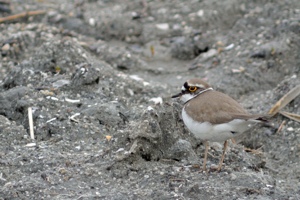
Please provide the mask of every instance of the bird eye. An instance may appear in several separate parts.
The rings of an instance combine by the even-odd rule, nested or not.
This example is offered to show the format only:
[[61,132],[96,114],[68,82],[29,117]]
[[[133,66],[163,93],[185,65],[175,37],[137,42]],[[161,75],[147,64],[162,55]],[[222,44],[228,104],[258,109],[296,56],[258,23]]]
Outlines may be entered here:
[[195,92],[197,89],[198,88],[194,86],[190,86],[189,89],[190,92]]

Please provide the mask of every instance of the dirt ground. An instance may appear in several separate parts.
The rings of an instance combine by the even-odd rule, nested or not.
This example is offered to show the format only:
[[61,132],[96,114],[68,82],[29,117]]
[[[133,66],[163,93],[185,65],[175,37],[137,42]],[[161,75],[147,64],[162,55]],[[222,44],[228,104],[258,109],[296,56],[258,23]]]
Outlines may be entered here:
[[[265,113],[285,94],[300,83],[300,0],[265,0],[261,1],[233,0],[218,1],[214,0],[151,0],[75,0],[69,1],[47,0],[0,1],[0,17],[6,17],[14,14],[27,13],[24,17],[5,21],[0,24],[0,78],[1,82],[0,89],[0,199],[160,199],[300,199],[300,124],[280,115],[274,116],[270,121],[271,126],[258,125],[238,139],[238,144],[230,143],[221,172],[201,173],[204,151],[203,143],[194,139],[184,126],[180,117],[182,103],[169,97],[178,93],[183,83],[190,78],[197,77],[206,80],[217,90],[224,92],[235,98],[251,113]],[[222,151],[222,144],[211,142],[207,164],[209,168],[217,166]],[[35,140],[31,140],[29,132],[28,107],[33,109]],[[300,114],[299,97],[283,109],[289,112]],[[43,11],[36,15],[30,11]]]

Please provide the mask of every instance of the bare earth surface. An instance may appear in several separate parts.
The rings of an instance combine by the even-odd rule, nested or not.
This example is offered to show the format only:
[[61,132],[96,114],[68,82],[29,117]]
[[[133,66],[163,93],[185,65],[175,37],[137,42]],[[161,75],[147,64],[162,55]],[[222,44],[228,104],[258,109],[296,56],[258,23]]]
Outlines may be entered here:
[[[300,0],[264,0],[260,1],[234,0],[186,0],[152,0],[75,0],[69,1],[49,0],[0,1],[0,17],[29,11],[44,10],[44,14],[20,18],[0,24],[0,81],[0,199],[191,199],[300,199],[300,124],[279,115],[272,118],[269,126],[257,126],[237,140],[238,144],[230,143],[221,172],[201,172],[204,150],[202,143],[191,136],[180,119],[181,103],[169,97],[178,92],[187,79],[195,77],[204,79],[217,89],[235,98],[251,113],[266,113],[274,103],[295,86],[300,84]],[[208,167],[213,169],[217,165],[222,152],[222,144],[211,142],[208,159]],[[28,107],[33,109],[35,140],[29,138]],[[299,96],[284,109],[289,112],[300,113]],[[284,122],[281,130],[277,128]]]

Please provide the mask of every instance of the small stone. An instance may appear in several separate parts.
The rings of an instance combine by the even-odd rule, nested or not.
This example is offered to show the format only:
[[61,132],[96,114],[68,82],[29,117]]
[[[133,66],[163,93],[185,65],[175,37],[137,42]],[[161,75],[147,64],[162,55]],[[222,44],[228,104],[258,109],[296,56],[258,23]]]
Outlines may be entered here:
[[91,26],[95,26],[96,24],[95,19],[94,18],[90,18],[89,21],[89,25]]
[[202,17],[204,15],[204,11],[202,9],[197,12],[197,16]]
[[1,49],[3,51],[8,51],[10,48],[10,44],[6,43],[8,44],[3,45]]
[[81,146],[76,146],[75,149],[80,150],[81,150]]
[[132,19],[139,19],[141,17],[139,13],[135,12],[133,12],[131,13]]
[[297,75],[295,74],[290,77],[293,79],[297,78]]
[[185,140],[181,139],[180,139],[168,150],[170,151],[166,154],[167,158],[179,160],[187,160],[189,164],[190,163],[193,164],[198,163],[198,160],[196,155],[192,148],[192,147],[191,143]]
[[237,176],[234,174],[230,174],[230,180],[234,181],[234,179],[235,181]]
[[167,23],[163,23],[159,24],[156,24],[156,26],[158,29],[166,31],[169,30],[169,24]]
[[225,50],[229,50],[233,49],[235,45],[233,43],[225,47]]
[[63,175],[67,173],[66,169],[64,168],[60,168],[59,171],[59,173]]
[[26,147],[35,147],[36,145],[36,143],[29,143],[24,146]]
[[211,49],[207,52],[202,54],[201,55],[204,60],[207,60],[217,55],[218,53],[219,52],[215,49]]
[[288,131],[292,132],[293,130],[294,132],[294,128],[292,127],[288,127],[287,130]]
[[154,97],[149,100],[150,101],[154,102],[155,105],[162,104],[163,103],[163,99],[160,97]]

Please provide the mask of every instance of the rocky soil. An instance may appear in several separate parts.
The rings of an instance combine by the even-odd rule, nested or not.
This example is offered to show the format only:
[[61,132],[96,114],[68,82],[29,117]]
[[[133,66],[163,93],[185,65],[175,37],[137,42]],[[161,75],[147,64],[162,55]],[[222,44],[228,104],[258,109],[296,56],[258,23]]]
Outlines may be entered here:
[[[169,98],[180,90],[182,84],[189,78],[196,77],[206,80],[216,89],[230,95],[240,102],[252,113],[266,113],[274,103],[300,82],[300,0],[265,0],[261,1],[233,0],[218,1],[214,0],[168,0],[164,1],[154,0],[74,0],[70,1],[48,0],[39,1],[29,0],[0,1],[0,17],[27,12],[27,16],[11,20],[6,20],[0,24],[0,78],[1,82],[0,89],[0,199],[177,199],[300,199],[300,124],[279,115],[274,116],[270,121],[271,126],[257,126],[237,140],[238,144],[230,143],[221,172],[201,173],[204,151],[201,141],[196,141],[185,128],[180,118],[181,102]],[[217,165],[222,152],[222,144],[212,142],[208,158],[209,169]],[[284,109],[293,113],[300,113],[299,96]],[[32,108],[35,139],[29,137],[28,108]],[[28,11],[45,11],[34,16]]]

